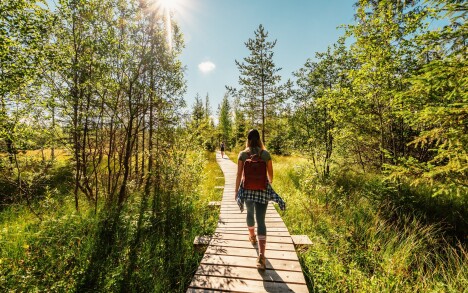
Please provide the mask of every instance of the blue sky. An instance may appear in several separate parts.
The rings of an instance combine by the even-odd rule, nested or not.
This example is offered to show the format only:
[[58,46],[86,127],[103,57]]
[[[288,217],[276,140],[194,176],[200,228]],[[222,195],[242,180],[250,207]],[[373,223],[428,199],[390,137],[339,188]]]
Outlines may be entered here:
[[[283,77],[283,81],[291,77],[291,73],[301,68],[308,58],[313,58],[316,52],[323,51],[343,34],[344,30],[336,28],[343,24],[349,24],[353,22],[354,10],[353,6],[354,0],[219,0],[172,0],[177,2],[177,7],[174,12],[174,16],[184,35],[186,46],[180,59],[186,67],[187,91],[185,98],[189,107],[193,105],[194,97],[198,92],[203,99],[209,93],[211,106],[214,115],[225,92],[225,85],[237,86],[239,73],[234,60],[240,61],[249,54],[244,44],[248,39],[254,37],[254,32],[261,23],[269,33],[270,40],[277,39],[274,60],[277,66],[283,69],[279,72]],[[199,69],[199,65],[205,62],[205,70],[210,69],[211,63],[215,66],[211,71],[203,72]]]

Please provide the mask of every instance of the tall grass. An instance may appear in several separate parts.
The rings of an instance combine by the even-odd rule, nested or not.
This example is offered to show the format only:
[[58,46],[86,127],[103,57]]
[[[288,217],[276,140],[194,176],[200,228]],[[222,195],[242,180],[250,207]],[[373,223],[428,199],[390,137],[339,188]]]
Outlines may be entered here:
[[[0,291],[97,292],[185,292],[202,256],[200,252],[195,251],[192,244],[195,236],[214,232],[217,221],[217,212],[208,209],[207,203],[212,200],[220,200],[221,190],[215,190],[214,186],[222,184],[221,180],[216,178],[222,174],[215,161],[213,153],[191,153],[186,159],[186,166],[168,166],[168,172],[177,173],[178,185],[172,189],[146,198],[142,194],[134,193],[121,211],[110,211],[102,209],[95,215],[94,208],[83,203],[80,213],[75,212],[72,197],[50,197],[46,201],[39,201],[37,204],[43,215],[43,221],[39,220],[21,205],[10,206],[0,212]],[[151,208],[153,204],[157,204],[156,215]]]
[[[335,170],[332,177],[325,180],[316,175],[306,159],[295,157],[282,157],[274,156],[274,188],[287,202],[287,210],[282,216],[291,234],[307,234],[314,244],[300,253],[300,259],[311,292],[464,292],[468,286],[468,251],[463,239],[446,238],[448,227],[446,223],[426,220],[412,209],[403,201],[389,199],[405,196],[387,184],[377,175],[359,175]],[[420,194],[421,199],[431,194]]]

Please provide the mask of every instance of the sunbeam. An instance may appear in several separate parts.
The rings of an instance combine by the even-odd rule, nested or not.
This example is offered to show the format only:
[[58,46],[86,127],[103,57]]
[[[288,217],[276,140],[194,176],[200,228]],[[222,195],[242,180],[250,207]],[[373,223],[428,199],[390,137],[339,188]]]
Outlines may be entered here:
[[174,14],[182,14],[182,12],[187,0],[153,0],[153,4],[151,5],[152,9],[156,10],[163,17],[167,32],[167,36],[166,37],[169,49],[172,51],[173,41],[173,37],[172,18]]

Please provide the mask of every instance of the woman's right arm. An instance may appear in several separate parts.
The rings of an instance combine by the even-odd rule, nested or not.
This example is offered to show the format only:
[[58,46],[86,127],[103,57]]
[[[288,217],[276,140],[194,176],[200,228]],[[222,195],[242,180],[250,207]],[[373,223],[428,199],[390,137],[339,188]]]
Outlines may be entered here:
[[270,183],[274,182],[273,181],[273,169],[272,160],[270,159],[267,163],[267,176]]
[[235,200],[237,200],[237,195],[239,188],[242,177],[243,168],[244,162],[242,160],[238,160],[238,164],[236,180],[235,191]]

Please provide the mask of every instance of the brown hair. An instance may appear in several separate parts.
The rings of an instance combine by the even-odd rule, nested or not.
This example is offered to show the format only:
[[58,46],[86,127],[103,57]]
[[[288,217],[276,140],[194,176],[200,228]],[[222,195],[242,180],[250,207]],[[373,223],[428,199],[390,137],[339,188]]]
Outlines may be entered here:
[[260,138],[260,135],[257,129],[251,129],[248,133],[246,144],[246,148],[248,148],[251,150],[254,148],[260,148],[261,150],[265,150],[265,148]]

